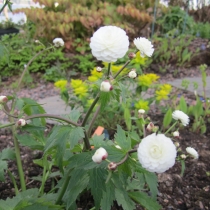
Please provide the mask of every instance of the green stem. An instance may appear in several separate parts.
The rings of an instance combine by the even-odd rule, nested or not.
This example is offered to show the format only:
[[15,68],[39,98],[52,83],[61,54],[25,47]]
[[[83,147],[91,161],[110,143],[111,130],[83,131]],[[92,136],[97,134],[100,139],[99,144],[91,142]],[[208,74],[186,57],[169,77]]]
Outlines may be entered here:
[[[47,179],[46,173],[47,171],[47,167],[45,163],[44,165],[42,179],[41,188],[40,186],[39,193],[41,195],[43,195],[44,190],[44,186]],[[46,162],[48,160],[46,158],[48,157],[44,156],[44,158],[43,162]]]
[[11,123],[3,125],[0,126],[0,130],[2,128],[8,127],[14,125],[15,125],[14,121],[13,123]]
[[116,78],[123,70],[131,61],[132,60],[128,60],[123,66],[116,74],[113,78],[113,79],[117,79]]
[[[12,133],[14,141],[15,151],[17,165],[19,177],[20,178],[20,182],[22,191],[25,191],[26,190],[26,186],[24,176],[22,164],[21,159],[20,153],[20,149],[18,141],[16,137],[16,129],[15,125],[14,120],[13,118],[9,116],[9,121],[13,124],[12,129]],[[8,108],[7,104],[4,104],[4,109],[8,112],[9,112],[9,108]]]
[[105,184],[107,184],[111,178],[113,172],[110,170],[109,170],[107,178],[105,182]]
[[94,123],[98,115],[100,110],[100,106],[98,106],[96,112],[95,112],[93,117],[89,125],[89,127],[87,133],[88,137],[90,137],[91,131]]
[[77,127],[79,126],[78,124],[70,120],[56,115],[48,114],[37,114],[29,116],[28,116],[24,119],[27,120],[37,118],[48,118],[57,119],[65,122],[69,124],[73,125]]
[[100,92],[99,92],[91,105],[86,114],[84,118],[81,126],[84,127],[85,126],[88,119],[92,111],[99,99]]
[[85,138],[84,136],[85,149],[84,147],[83,151],[87,150],[91,150],[89,149],[91,148],[88,136],[86,131],[84,128],[84,132]]
[[6,0],[5,4],[3,6],[0,10],[0,15],[4,9],[8,4],[10,1],[11,0]]
[[179,122],[177,121],[163,134],[167,134],[170,130],[171,132],[172,128],[174,128],[177,123]]
[[62,203],[62,199],[65,192],[68,186],[69,181],[71,177],[70,174],[70,173],[72,169],[71,169],[67,172],[67,176],[63,184],[57,199],[55,204],[57,205]]
[[109,78],[110,73],[111,69],[111,63],[109,63],[108,66],[107,78]]
[[14,177],[10,171],[8,170],[7,169],[8,174],[10,177],[13,183],[15,190],[15,195],[17,195],[19,193],[17,185]]

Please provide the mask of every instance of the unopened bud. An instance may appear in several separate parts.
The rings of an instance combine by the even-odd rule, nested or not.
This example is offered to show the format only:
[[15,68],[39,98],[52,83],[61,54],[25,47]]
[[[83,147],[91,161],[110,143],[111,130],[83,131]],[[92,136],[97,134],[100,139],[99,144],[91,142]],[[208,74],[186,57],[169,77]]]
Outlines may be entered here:
[[5,96],[0,96],[0,105],[2,103],[6,103],[8,100],[9,99]]
[[176,142],[173,144],[177,147],[179,147],[181,145],[177,142]]
[[104,148],[100,147],[100,148],[96,150],[96,151],[92,157],[92,159],[94,162],[99,164],[100,163],[108,157],[108,153],[107,152]]
[[183,154],[179,156],[183,159],[186,159],[187,156],[184,154]]
[[132,59],[136,57],[136,54],[132,52],[130,52],[128,56],[130,60],[131,59]]
[[128,75],[130,78],[135,79],[137,76],[137,74],[135,70],[131,70]]
[[113,88],[109,81],[104,81],[101,83],[100,90],[103,92],[108,92],[112,90]]
[[19,119],[17,123],[18,126],[25,126],[26,125],[26,121],[23,119]]
[[116,170],[117,166],[117,164],[113,162],[111,162],[110,164],[109,162],[108,169],[110,170],[114,170],[112,171]]
[[142,118],[145,112],[145,110],[144,109],[140,109],[139,108],[138,113],[139,118]]
[[99,72],[103,71],[102,70],[102,68],[98,66],[97,68],[96,66],[96,71]]
[[154,125],[151,121],[147,126],[147,128],[146,128],[148,131],[152,131],[155,126]]
[[173,136],[178,138],[179,136],[179,131],[175,131],[174,133],[173,131]]
[[55,2],[54,5],[56,7],[58,7],[59,3],[57,2]]

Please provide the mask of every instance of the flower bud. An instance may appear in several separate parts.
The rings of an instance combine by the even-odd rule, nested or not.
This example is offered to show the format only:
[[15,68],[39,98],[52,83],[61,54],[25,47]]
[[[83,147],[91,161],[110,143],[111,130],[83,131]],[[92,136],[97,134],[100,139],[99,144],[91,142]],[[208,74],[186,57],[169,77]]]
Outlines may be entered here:
[[145,110],[143,109],[139,109],[138,112],[140,114],[144,114],[145,112]]
[[23,119],[19,119],[17,123],[18,126],[25,126],[26,125],[26,121]]
[[137,74],[135,70],[131,70],[128,75],[130,78],[135,79],[137,76]]
[[58,7],[59,3],[57,2],[54,3],[55,8]]
[[96,66],[96,71],[99,72],[103,71],[102,70],[102,68],[98,66],[97,68]]
[[103,92],[108,92],[112,90],[113,88],[109,81],[104,81],[101,83],[100,90]]
[[178,147],[180,146],[179,142],[175,142],[174,144],[177,148]]
[[6,103],[8,100],[9,99],[5,96],[0,96],[0,105],[2,103]]
[[108,153],[107,152],[104,148],[100,147],[100,148],[96,150],[96,151],[92,157],[92,159],[94,162],[99,164],[100,163],[108,157]]
[[132,59],[136,57],[136,54],[132,52],[130,52],[128,56],[130,60],[131,59]]
[[174,133],[173,131],[173,136],[178,138],[179,136],[179,131],[175,131]]
[[117,164],[113,162],[111,162],[110,164],[109,162],[108,169],[110,170],[114,170],[112,171],[116,170],[117,166]]
[[179,156],[183,159],[186,159],[187,156],[184,154],[183,154]]
[[155,126],[154,125],[151,121],[147,126],[147,128],[146,128],[148,131],[152,131]]

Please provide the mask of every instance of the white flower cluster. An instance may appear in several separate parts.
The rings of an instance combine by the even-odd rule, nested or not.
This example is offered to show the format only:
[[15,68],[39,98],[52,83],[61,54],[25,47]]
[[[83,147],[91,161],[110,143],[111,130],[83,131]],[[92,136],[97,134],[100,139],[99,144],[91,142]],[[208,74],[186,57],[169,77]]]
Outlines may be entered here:
[[175,164],[176,154],[177,156],[176,148],[171,139],[167,137],[163,134],[157,134],[157,136],[154,132],[153,134],[149,135],[143,139],[139,145],[137,152],[138,152],[138,157],[139,161],[142,165],[146,169],[151,172],[163,173],[164,172],[170,168]]

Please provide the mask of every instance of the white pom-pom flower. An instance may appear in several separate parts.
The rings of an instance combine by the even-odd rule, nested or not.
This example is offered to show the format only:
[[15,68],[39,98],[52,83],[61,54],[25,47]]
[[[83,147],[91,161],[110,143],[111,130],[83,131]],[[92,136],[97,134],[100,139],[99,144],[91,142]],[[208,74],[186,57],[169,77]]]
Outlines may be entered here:
[[103,92],[108,92],[112,90],[113,88],[109,81],[104,81],[101,83],[100,90]]
[[176,153],[176,148],[171,139],[167,137],[163,134],[157,134],[157,135],[154,133],[144,138],[139,145],[137,152],[139,161],[142,165],[142,167],[146,168],[148,171],[153,172],[162,173],[172,167],[175,163],[176,156],[177,152]]
[[26,124],[26,123],[25,119],[19,119],[17,123],[18,126],[25,126]]
[[64,46],[64,42],[62,38],[55,38],[53,41],[54,46],[56,47],[60,47]]
[[99,60],[106,62],[115,62],[118,58],[122,58],[126,53],[128,51],[129,41],[128,37],[123,29],[120,28],[115,26],[104,26],[102,27],[101,27],[95,32],[91,38],[90,46],[93,56],[94,56]]
[[134,41],[134,43],[137,49],[140,51],[141,57],[145,57],[145,55],[149,57],[151,57],[154,51],[154,49],[152,43],[147,39],[143,37],[138,37],[140,38],[135,38]]
[[8,100],[9,99],[5,96],[0,96],[0,105],[2,103],[6,103]]
[[100,147],[100,148],[96,150],[96,151],[92,157],[92,160],[96,163],[100,163],[108,157],[108,153],[107,152],[104,148]]
[[198,159],[199,156],[198,153],[195,149],[191,147],[187,147],[186,149],[187,153],[189,153],[192,157],[193,155],[194,159]]
[[188,125],[190,120],[189,119],[188,115],[187,115],[183,112],[179,110],[175,110],[172,114],[173,119],[178,120],[180,120],[183,125],[186,126]]
[[131,70],[128,75],[129,77],[133,79],[137,77],[137,74],[135,70]]

